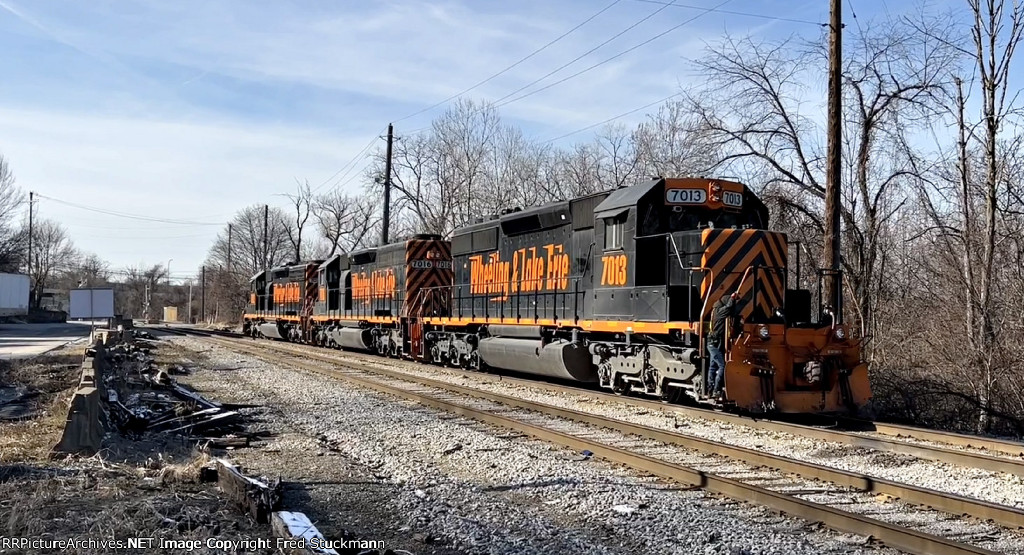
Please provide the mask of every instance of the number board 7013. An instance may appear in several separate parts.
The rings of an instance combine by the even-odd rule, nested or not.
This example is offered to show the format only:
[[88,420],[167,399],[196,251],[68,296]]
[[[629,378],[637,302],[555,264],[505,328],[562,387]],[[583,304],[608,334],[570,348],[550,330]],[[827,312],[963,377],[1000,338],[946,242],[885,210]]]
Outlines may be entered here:
[[707,192],[705,189],[691,188],[681,189],[666,189],[666,202],[669,204],[704,204],[707,200]]

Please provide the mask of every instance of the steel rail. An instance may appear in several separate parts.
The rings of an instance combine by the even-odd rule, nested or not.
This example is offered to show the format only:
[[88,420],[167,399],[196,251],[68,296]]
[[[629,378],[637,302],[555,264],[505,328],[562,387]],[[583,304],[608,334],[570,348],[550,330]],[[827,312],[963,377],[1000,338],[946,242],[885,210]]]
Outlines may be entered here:
[[1017,441],[966,434],[939,430],[935,430],[908,425],[887,423],[855,419],[843,419],[851,424],[851,427],[860,427],[865,430],[896,437],[906,437],[919,440],[971,448],[982,449],[1019,457],[1024,457],[1024,443]]
[[[407,399],[429,407],[460,415],[525,434],[578,451],[589,450],[599,457],[668,479],[739,500],[763,505],[809,521],[820,522],[834,529],[862,535],[869,535],[890,546],[914,553],[943,555],[992,554],[997,553],[986,549],[844,511],[736,480],[705,472],[612,446],[593,440],[553,430],[483,410],[357,376],[351,373],[321,367],[305,362],[282,356],[286,351],[277,350],[276,356],[266,353],[267,349],[243,347],[231,341],[229,347],[272,362],[278,362],[313,373],[343,380],[361,387]],[[359,372],[376,372],[376,369],[348,366]],[[506,397],[498,394],[472,396],[483,398],[493,395],[498,399]],[[338,364],[337,360],[327,361],[312,357],[331,364]]]
[[[357,366],[350,362],[317,353],[302,353],[308,358],[358,371],[376,374],[470,397],[474,397],[547,415],[576,421],[683,447],[726,457],[752,465],[769,467],[808,478],[823,480],[864,492],[881,494],[956,515],[966,515],[985,520],[991,520],[1007,527],[1024,528],[1024,510],[989,502],[817,464],[638,424],[498,393],[490,392],[388,369]],[[259,350],[245,347],[245,351],[258,356],[263,354]],[[291,353],[291,349],[273,349],[280,353]]]
[[[879,437],[875,437],[849,431],[837,430],[728,413],[688,406],[670,404],[655,400],[621,396],[568,384],[564,385],[511,376],[490,374],[447,367],[450,372],[493,382],[504,382],[561,393],[568,391],[595,399],[676,413],[691,417],[723,422],[757,429],[791,434],[880,451],[904,454],[924,459],[998,472],[1024,477],[1024,458],[1017,459]],[[874,428],[873,432],[880,434],[989,450],[1013,456],[1024,457],[1024,443],[883,423],[859,421],[861,425]],[[345,357],[379,363],[381,358],[369,354],[345,351]],[[203,335],[229,337],[241,340],[244,336],[200,330],[188,329]],[[155,328],[173,333],[186,333],[172,328]],[[273,342],[276,349],[281,346]]]

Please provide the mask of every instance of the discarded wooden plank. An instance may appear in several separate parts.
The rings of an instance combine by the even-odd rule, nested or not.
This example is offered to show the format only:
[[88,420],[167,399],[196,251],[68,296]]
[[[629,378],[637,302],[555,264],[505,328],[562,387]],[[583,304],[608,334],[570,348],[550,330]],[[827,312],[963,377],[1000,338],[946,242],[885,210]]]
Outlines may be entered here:
[[[287,555],[338,555],[337,551],[329,547],[323,547],[326,543],[326,539],[303,513],[284,511],[273,512],[271,524],[272,530],[275,537],[284,539],[284,543],[281,547],[282,552]],[[294,543],[294,547],[288,546],[289,543]]]
[[237,420],[239,413],[232,411],[227,411],[193,422],[181,426],[176,428],[165,430],[169,433],[174,433],[186,430],[197,431],[216,426],[227,425]]
[[152,419],[150,423],[150,429],[156,431],[162,428],[166,428],[177,427],[186,422],[199,420],[206,417],[218,414],[221,410],[218,408],[211,408],[197,411],[182,415],[178,415],[175,410],[170,410],[170,415]]
[[234,504],[253,517],[256,522],[266,524],[270,519],[270,513],[277,508],[280,501],[280,483],[279,479],[274,485],[269,485],[261,481],[245,476],[238,467],[222,459],[216,459],[217,466],[218,486]]
[[214,437],[197,437],[196,436],[188,438],[192,441],[214,448],[221,448],[234,447],[232,448],[247,447],[250,445],[250,439],[247,437],[226,437],[222,438]]
[[171,383],[168,387],[171,391],[183,399],[192,401],[205,409],[214,408],[220,408],[220,404],[209,400],[196,393],[189,390],[175,383]]

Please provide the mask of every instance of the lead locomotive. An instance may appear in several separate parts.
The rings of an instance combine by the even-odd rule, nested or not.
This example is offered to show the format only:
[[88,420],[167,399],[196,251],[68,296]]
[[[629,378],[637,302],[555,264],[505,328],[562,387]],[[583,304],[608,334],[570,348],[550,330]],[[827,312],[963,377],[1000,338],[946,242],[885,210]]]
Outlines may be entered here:
[[[786,235],[768,230],[768,210],[755,194],[738,182],[700,178],[673,179],[658,178],[641,184],[492,217],[454,231],[451,241],[423,234],[410,240],[265,271],[253,277],[243,328],[247,334],[364,351],[474,369],[498,368],[581,382],[594,382],[617,393],[636,392],[674,401],[710,401],[706,389],[708,360],[704,348],[712,305],[725,294],[737,293],[742,305],[739,324],[731,326],[725,344],[725,405],[751,412],[824,413],[856,411],[871,399],[866,366],[861,360],[860,344],[841,322],[841,306],[813,306],[811,291],[799,288],[799,258],[791,276]],[[819,299],[824,279],[841,291],[839,274],[818,274]]]

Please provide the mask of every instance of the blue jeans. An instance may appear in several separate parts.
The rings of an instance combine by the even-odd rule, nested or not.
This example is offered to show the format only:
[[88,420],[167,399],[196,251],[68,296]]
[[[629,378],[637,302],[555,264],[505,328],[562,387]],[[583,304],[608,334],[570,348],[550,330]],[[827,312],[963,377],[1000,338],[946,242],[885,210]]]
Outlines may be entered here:
[[709,395],[713,395],[722,391],[723,387],[725,364],[724,355],[721,346],[709,341],[707,347],[710,359],[710,363],[708,373],[709,388],[708,389]]

